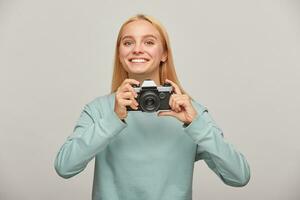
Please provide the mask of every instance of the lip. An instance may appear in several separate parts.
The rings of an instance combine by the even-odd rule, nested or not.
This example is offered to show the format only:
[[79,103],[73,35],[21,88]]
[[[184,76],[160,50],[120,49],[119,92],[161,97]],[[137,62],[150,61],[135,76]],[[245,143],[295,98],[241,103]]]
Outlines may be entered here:
[[[145,60],[145,62],[141,62],[141,63],[145,63],[149,61],[150,59],[142,57],[131,57],[133,58],[129,58],[128,61],[132,63],[133,63],[132,61],[132,60],[136,59],[140,59]],[[134,63],[138,63],[139,62],[135,62]]]

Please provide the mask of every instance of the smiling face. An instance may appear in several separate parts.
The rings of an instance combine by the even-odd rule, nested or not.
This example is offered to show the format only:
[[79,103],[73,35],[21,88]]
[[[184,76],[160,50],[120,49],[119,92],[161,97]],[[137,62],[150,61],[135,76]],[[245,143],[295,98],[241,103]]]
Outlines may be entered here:
[[133,78],[137,80],[141,81],[147,78],[153,79],[158,85],[159,77],[159,67],[161,60],[163,63],[166,59],[167,54],[164,50],[159,32],[151,23],[145,20],[138,20],[129,23],[125,26],[123,30],[121,35],[121,39],[119,47],[119,58],[121,63],[123,67],[128,73],[129,78]]

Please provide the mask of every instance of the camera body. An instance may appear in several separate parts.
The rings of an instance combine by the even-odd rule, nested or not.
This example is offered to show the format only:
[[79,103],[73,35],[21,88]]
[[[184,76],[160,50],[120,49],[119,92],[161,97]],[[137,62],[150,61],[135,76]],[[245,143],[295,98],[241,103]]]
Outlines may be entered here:
[[173,95],[173,87],[168,83],[163,84],[163,86],[157,86],[154,81],[150,79],[145,79],[142,84],[140,88],[138,85],[132,85],[133,89],[136,91],[137,95],[136,99],[139,104],[137,110],[132,109],[130,106],[126,106],[128,112],[129,111],[135,111],[150,112],[154,112],[164,110],[171,110],[171,108],[169,105],[169,100],[172,93]]

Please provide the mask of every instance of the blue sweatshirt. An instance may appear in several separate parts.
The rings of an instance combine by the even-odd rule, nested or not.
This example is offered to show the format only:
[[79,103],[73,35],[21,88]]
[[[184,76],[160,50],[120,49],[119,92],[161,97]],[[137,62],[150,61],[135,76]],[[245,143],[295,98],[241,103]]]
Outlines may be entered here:
[[174,117],[168,116],[157,116],[157,112],[149,113],[138,111],[129,111],[125,121],[120,120],[114,111],[115,92],[104,96],[100,96],[85,105],[75,126],[73,132],[67,139],[57,154],[55,161],[55,169],[62,178],[69,178],[83,171],[90,161],[95,157],[95,165],[92,196],[92,200],[192,200],[192,183],[194,163],[199,160],[203,159],[209,167],[227,185],[238,187],[246,185],[250,178],[250,169],[245,157],[224,139],[222,131],[210,116],[206,107],[192,100],[192,104],[198,113],[195,119],[187,126]]

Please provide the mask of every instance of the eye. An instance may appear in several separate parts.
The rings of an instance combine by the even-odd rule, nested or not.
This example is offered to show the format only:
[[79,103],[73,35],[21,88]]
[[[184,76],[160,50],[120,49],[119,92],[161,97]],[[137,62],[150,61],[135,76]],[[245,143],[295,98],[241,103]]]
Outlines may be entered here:
[[154,45],[154,42],[150,40],[149,40],[144,43],[147,45]]
[[125,46],[129,46],[134,43],[131,41],[124,41],[123,44]]

